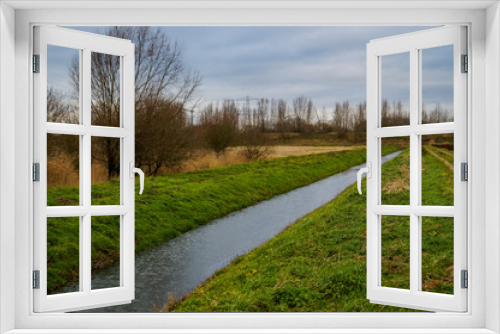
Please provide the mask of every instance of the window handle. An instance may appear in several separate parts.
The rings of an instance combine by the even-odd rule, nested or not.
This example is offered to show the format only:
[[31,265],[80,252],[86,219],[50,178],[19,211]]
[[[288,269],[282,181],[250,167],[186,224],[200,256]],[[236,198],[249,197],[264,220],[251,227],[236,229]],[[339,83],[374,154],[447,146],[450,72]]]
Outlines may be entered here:
[[130,162],[129,164],[130,178],[133,179],[135,178],[135,173],[139,174],[140,178],[140,190],[139,194],[142,195],[144,188],[144,172],[139,168],[135,168],[133,162]]
[[361,182],[362,176],[365,172],[366,173],[368,178],[371,178],[371,162],[367,162],[367,163],[366,167],[360,169],[357,173],[357,187],[359,194],[362,194],[361,187]]

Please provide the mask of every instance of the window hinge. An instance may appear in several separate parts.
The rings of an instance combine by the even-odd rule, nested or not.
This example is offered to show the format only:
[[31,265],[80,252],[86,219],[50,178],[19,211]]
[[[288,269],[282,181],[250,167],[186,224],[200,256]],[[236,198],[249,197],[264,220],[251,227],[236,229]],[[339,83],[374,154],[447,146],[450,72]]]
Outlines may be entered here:
[[33,166],[33,181],[35,182],[39,182],[40,180],[40,164],[38,163],[34,163]]
[[38,54],[34,54],[33,57],[33,73],[40,73],[40,55]]
[[468,271],[466,270],[461,270],[461,288],[463,289],[467,289],[468,287]]
[[38,270],[34,270],[33,273],[33,278],[32,276],[33,282],[33,286],[32,284],[33,289],[40,289],[40,271]]
[[468,164],[466,163],[461,163],[461,181],[468,181]]
[[462,54],[461,57],[461,73],[468,73],[468,56],[464,54]]

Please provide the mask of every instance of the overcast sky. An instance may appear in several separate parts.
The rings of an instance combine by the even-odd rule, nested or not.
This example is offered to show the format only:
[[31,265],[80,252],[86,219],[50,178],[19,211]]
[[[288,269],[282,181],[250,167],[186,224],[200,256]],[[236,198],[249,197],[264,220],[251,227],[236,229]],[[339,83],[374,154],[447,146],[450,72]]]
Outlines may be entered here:
[[[205,102],[227,99],[238,99],[246,96],[274,98],[284,98],[291,102],[293,98],[302,95],[312,98],[318,108],[333,108],[335,103],[347,100],[355,104],[366,100],[366,44],[371,40],[426,29],[430,27],[164,27],[165,32],[182,45],[186,64],[189,68],[199,71],[203,78],[203,84],[200,92]],[[453,100],[452,47],[441,47],[431,51],[425,51],[423,58],[423,100],[428,104],[440,103],[451,106]],[[383,78],[383,96],[391,100],[401,99],[406,105],[409,95],[409,55],[403,54],[382,60]],[[70,58],[70,52],[59,48],[49,59],[49,81],[62,90],[68,87],[65,64]],[[76,29],[92,32],[103,32],[103,27],[76,27]]]

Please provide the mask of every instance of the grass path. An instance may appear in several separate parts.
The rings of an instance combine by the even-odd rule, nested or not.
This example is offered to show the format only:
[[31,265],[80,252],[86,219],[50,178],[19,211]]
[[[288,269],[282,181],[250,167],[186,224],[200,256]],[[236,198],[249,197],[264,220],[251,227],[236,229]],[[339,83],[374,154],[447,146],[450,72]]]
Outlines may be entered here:
[[[177,303],[171,302],[161,307],[156,307],[155,311],[194,312],[389,312],[406,312],[414,310],[371,304],[366,298],[366,196],[358,194],[354,184],[328,204],[301,219],[274,238],[245,255],[236,258],[231,264],[217,272],[182,301]],[[453,219],[438,217],[426,217],[422,224],[422,254],[423,290],[453,294]],[[382,281],[385,286],[404,288],[409,287],[409,230],[408,217],[383,217]],[[453,196],[442,181],[443,174],[449,178],[450,174],[447,166],[433,155],[424,154],[423,159],[425,189],[436,188],[435,196],[443,197],[445,202],[452,202]],[[400,173],[409,155],[407,150],[383,166],[383,172],[391,179],[405,177],[406,173]],[[405,187],[391,188],[391,198],[395,201],[405,201],[407,196]],[[366,185],[364,180],[362,185],[366,191]]]
[[[146,178],[144,194],[136,197],[135,248],[137,252],[162,243],[210,221],[286,192],[309,184],[352,167],[365,161],[365,149],[340,152],[333,152],[316,155],[282,158],[257,162],[240,164],[201,171]],[[78,241],[79,225],[78,218],[52,218],[47,221],[48,231],[48,291],[52,291],[78,278]],[[116,217],[92,217],[92,268],[100,268],[108,266],[119,259],[119,225]],[[119,183],[114,181],[92,185],[92,205],[106,205],[119,203]],[[53,188],[48,190],[48,205],[66,205],[73,202],[78,203],[78,192],[73,188]],[[390,147],[384,154],[397,150],[397,147]],[[136,194],[139,187],[136,183]]]
[[452,163],[450,163],[447,159],[443,157],[443,153],[444,154],[448,157],[447,158],[451,155],[448,154],[450,153],[444,152],[448,150],[442,149],[438,149],[429,145],[425,145],[424,148],[427,152],[447,166],[451,171],[454,171],[454,167]]

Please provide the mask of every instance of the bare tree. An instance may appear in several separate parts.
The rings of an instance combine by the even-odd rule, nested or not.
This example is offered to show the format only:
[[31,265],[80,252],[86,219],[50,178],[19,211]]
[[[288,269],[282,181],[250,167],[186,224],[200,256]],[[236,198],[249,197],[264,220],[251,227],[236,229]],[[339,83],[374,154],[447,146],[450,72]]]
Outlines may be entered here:
[[267,117],[269,113],[269,100],[266,98],[261,98],[258,102],[256,113],[256,121],[254,124],[258,126],[261,132],[266,132],[268,122]]
[[276,132],[283,133],[287,131],[288,113],[288,107],[286,101],[282,99],[278,100],[277,113]]
[[223,103],[221,108],[212,104],[207,105],[203,111],[201,119],[201,126],[204,132],[205,141],[208,148],[214,152],[218,156],[222,154],[232,145],[236,143],[238,131],[238,111],[233,100],[225,100]]
[[[186,130],[185,112],[197,103],[196,92],[201,84],[201,76],[196,72],[189,71],[186,67],[182,55],[182,49],[177,42],[170,39],[161,28],[143,27],[110,27],[102,32],[106,35],[131,40],[135,45],[135,96],[136,130],[139,135],[136,138],[136,147],[141,148],[136,151],[136,158],[139,166],[148,166],[149,173],[155,174],[163,166],[171,166],[179,161],[179,152],[185,152],[183,139],[182,150],[162,150],[161,155],[154,146],[169,145],[178,141],[179,131],[171,131],[169,124],[175,123],[180,129]],[[91,59],[92,87],[92,124],[104,126],[119,126],[120,118],[120,64],[119,57],[94,52]],[[101,143],[103,147],[95,158],[106,163],[110,178],[119,174],[119,149],[113,141],[103,139]],[[70,69],[73,86],[78,92],[79,78],[79,61],[75,58]],[[155,141],[146,139],[147,134],[155,136]]]
[[78,105],[76,100],[70,99],[65,98],[63,93],[55,89],[50,85],[47,90],[47,122],[79,124],[78,111]]
[[453,112],[442,107],[440,103],[437,103],[434,107],[434,109],[429,111],[426,105],[423,105],[422,109],[422,123],[424,124],[435,123],[452,122],[453,120]]
[[293,107],[295,127],[295,131],[300,133],[305,131],[307,123],[308,111],[308,101],[307,97],[303,96],[299,96],[293,100]]
[[242,155],[249,161],[257,161],[268,156],[271,152],[272,148],[270,144],[269,140],[265,133],[261,132],[257,127],[248,127],[242,130],[241,137],[241,142],[243,146]]
[[348,101],[344,101],[342,104],[336,103],[334,111],[333,120],[333,131],[343,133],[350,131],[350,117],[351,109]]
[[366,102],[361,102],[358,106],[355,120],[354,131],[359,132],[366,132],[366,127],[367,129],[366,122]]
[[136,155],[136,163],[141,166],[145,166],[145,172],[149,175],[157,175],[160,171],[162,167],[172,170],[180,166],[181,162],[192,155],[194,145],[194,141],[190,129],[192,126],[186,112],[181,103],[171,103],[168,101],[159,100],[153,103],[146,103],[143,107],[141,117],[136,119],[136,151],[141,153]]

